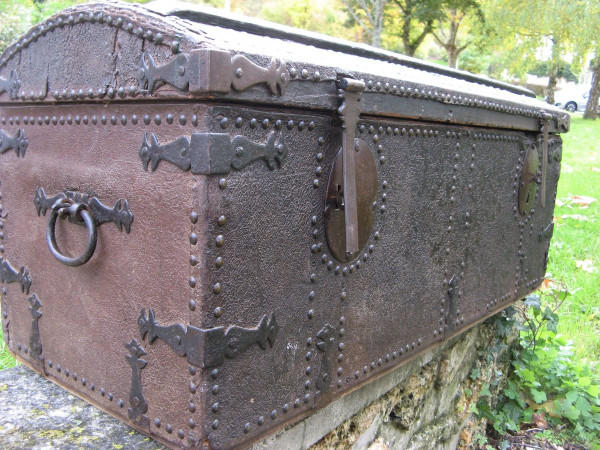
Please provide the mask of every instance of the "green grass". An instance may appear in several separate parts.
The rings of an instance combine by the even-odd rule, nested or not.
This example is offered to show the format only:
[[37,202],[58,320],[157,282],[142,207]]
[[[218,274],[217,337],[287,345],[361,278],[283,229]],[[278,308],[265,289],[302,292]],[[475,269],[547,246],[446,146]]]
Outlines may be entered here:
[[9,352],[3,338],[0,338],[0,371],[7,368],[14,367],[17,363],[14,358]]
[[[551,244],[548,277],[565,284],[571,294],[558,312],[560,317],[558,332],[564,336],[573,340],[576,358],[595,362],[600,360],[600,164],[600,121],[583,120],[581,115],[572,115],[571,131],[563,136],[563,150],[562,165],[557,197],[565,205],[556,207],[554,235]],[[588,208],[583,208],[574,204],[568,199],[580,195],[592,197],[599,200],[590,204]],[[577,261],[591,261],[591,273],[577,266]],[[562,218],[567,215],[580,216],[580,220],[570,218]]]

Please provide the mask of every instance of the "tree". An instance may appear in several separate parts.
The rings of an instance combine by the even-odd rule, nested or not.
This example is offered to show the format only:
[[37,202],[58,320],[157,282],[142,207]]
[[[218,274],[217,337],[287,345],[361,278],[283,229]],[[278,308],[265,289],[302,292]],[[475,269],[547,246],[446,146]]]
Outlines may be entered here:
[[[441,11],[444,15],[443,19],[438,20],[439,23],[437,31],[432,32],[435,39],[446,51],[448,56],[448,65],[452,68],[457,68],[458,60],[459,55],[473,42],[473,38],[470,36],[460,42],[459,33],[461,25],[468,21],[470,15],[475,16],[480,25],[484,23],[484,18],[477,0],[445,0]],[[447,28],[444,24],[447,23]]]
[[417,49],[423,42],[426,36],[431,33],[434,29],[435,20],[441,17],[440,9],[441,5],[441,0],[393,0],[400,12],[400,21],[401,25],[400,30],[404,53],[409,56],[413,57]]
[[598,109],[600,94],[600,6],[599,2],[592,0],[587,0],[585,12],[582,22],[583,25],[578,36],[583,42],[579,45],[588,51],[593,49],[594,55],[590,64],[592,71],[592,78],[588,101],[583,118],[594,120],[598,117]]
[[591,63],[592,69],[592,79],[590,91],[588,98],[588,102],[584,114],[584,119],[590,119],[595,120],[598,116],[598,108],[600,96],[600,52],[597,50]]
[[348,12],[351,16],[365,31],[370,37],[370,44],[376,47],[381,47],[381,37],[383,30],[385,17],[384,12],[389,0],[341,0],[345,5]]
[[582,8],[587,3],[595,0],[529,0],[525,2],[521,0],[481,0],[486,20],[496,31],[496,46],[498,50],[497,54],[503,68],[513,74],[521,76],[539,62],[540,49],[549,49],[551,54],[549,65],[549,78],[546,91],[548,101],[553,103],[554,91],[562,58],[566,51],[576,51],[576,44],[579,28],[573,26],[581,15]]

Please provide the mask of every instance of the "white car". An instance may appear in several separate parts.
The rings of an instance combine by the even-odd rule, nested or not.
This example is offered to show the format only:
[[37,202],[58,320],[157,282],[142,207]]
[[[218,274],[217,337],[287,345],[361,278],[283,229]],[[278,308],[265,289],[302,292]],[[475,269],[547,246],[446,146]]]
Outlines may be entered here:
[[570,112],[581,111],[585,111],[588,100],[590,89],[590,85],[578,85],[580,86],[571,87],[555,92],[555,105],[564,109]]

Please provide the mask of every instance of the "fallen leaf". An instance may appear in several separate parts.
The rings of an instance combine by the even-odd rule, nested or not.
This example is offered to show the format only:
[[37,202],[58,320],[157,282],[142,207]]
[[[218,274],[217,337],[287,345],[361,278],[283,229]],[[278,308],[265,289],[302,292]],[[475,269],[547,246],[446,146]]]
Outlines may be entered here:
[[593,273],[595,271],[595,267],[593,265],[593,261],[591,260],[580,260],[582,261],[575,260],[576,268],[580,269],[589,273]]
[[554,280],[547,278],[545,278],[540,286],[540,289],[543,290],[557,290],[558,288],[557,284],[554,281]]
[[565,203],[559,199],[556,199],[555,203],[557,207],[560,207],[564,205]]
[[544,411],[539,412],[541,413],[533,413],[532,416],[532,423],[536,425],[539,428],[543,429],[547,429],[548,427]]
[[576,214],[574,215],[565,215],[561,216],[561,219],[570,219],[582,221],[589,221],[590,219],[586,216]]
[[600,168],[594,167],[593,167],[590,169],[594,172],[600,172]]
[[582,196],[576,195],[572,197],[572,202],[577,205],[583,208],[587,208],[592,203],[597,201],[595,198],[587,196]]

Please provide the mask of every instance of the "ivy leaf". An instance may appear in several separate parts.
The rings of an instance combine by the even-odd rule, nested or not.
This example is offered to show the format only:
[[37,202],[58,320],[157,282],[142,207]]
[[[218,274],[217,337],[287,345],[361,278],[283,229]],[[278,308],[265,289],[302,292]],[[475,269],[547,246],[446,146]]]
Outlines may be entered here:
[[472,380],[476,380],[476,379],[480,378],[481,374],[481,372],[479,368],[474,368],[471,373],[470,376],[470,377]]
[[547,399],[546,393],[543,391],[538,391],[538,390],[534,388],[530,388],[530,391],[535,402],[539,404],[540,404],[546,401]]
[[534,294],[529,294],[525,299],[524,304],[537,310],[539,310],[541,306],[540,298],[539,296]]
[[487,384],[485,384],[482,388],[480,392],[480,396],[483,397],[491,397],[492,395],[489,389],[489,385]]

